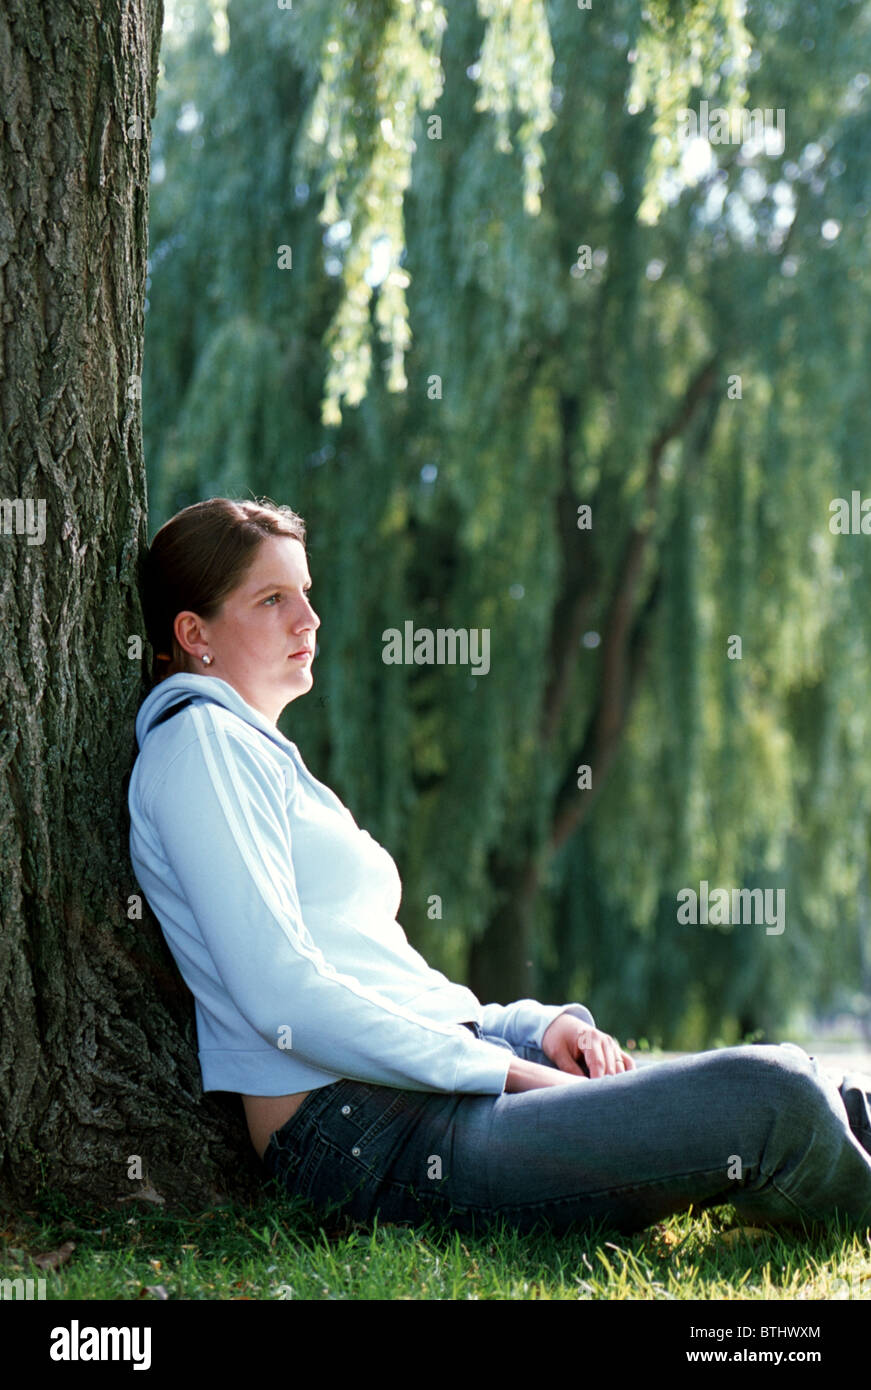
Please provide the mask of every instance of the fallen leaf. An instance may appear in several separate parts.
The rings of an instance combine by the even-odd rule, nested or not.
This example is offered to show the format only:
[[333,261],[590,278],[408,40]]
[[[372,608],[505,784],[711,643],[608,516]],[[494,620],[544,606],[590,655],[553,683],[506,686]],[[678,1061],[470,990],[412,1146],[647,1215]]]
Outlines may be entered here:
[[132,1194],[119,1197],[115,1200],[120,1204],[144,1200],[159,1205],[164,1205],[166,1199],[158,1193],[148,1179],[142,1179],[138,1188]]
[[67,1262],[75,1248],[75,1243],[71,1241],[65,1241],[57,1250],[32,1257],[32,1261],[38,1268],[50,1270],[56,1269]]
[[768,1237],[771,1233],[761,1228],[750,1226],[745,1227],[739,1227],[723,1232],[720,1237],[723,1243],[731,1245],[736,1244],[741,1237],[745,1237],[749,1240]]

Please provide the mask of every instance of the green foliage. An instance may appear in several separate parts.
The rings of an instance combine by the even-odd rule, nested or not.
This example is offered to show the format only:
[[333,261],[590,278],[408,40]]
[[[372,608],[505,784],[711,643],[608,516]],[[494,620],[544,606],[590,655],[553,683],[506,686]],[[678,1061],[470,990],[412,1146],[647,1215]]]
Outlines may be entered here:
[[[582,631],[603,638],[630,528],[650,526],[633,607],[648,654],[616,760],[587,821],[546,869],[536,945],[540,997],[591,997],[607,1030],[648,1031],[674,1047],[758,1025],[781,1030],[814,1006],[869,1008],[868,817],[869,537],[829,531],[829,501],[868,488],[869,226],[871,183],[868,8],[850,3],[648,3],[513,5],[314,4],[268,14],[250,0],[230,0],[223,47],[206,4],[192,6],[190,28],[166,35],[152,155],[151,256],[143,398],[153,526],[196,497],[222,491],[287,499],[310,521],[310,557],[322,625],[314,695],[289,707],[284,720],[309,762],[396,857],[406,887],[399,917],[416,946],[455,977],[493,912],[490,855],[545,848],[554,795],[581,746],[602,680],[602,640],[571,651],[567,697],[555,735],[543,741],[540,718],[562,632],[551,630],[568,582],[559,541],[577,501],[592,504]],[[714,145],[708,167],[685,164],[675,138],[677,111],[703,101],[787,110],[783,152]],[[787,929],[679,927],[674,895],[700,882],[786,888]],[[381,633],[410,619],[420,626],[491,629],[491,672],[477,679],[461,668],[384,666]],[[685,420],[680,409],[703,362],[713,361],[713,384]],[[651,507],[647,487],[655,440],[671,426]],[[431,895],[443,898],[442,920],[426,915]],[[281,246],[292,247],[292,268],[278,268]],[[743,639],[740,661],[726,655],[733,636]],[[376,339],[385,370],[370,370]]]

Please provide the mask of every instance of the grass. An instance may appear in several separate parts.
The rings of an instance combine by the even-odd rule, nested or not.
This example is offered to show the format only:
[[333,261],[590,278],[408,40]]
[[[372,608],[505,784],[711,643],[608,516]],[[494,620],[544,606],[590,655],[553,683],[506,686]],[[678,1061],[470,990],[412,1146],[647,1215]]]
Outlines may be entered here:
[[[732,1207],[677,1215],[629,1238],[606,1232],[563,1235],[502,1233],[472,1237],[427,1227],[322,1225],[312,1213],[290,1198],[270,1195],[255,1209],[229,1204],[186,1216],[169,1216],[156,1209],[113,1211],[75,1206],[45,1193],[35,1208],[6,1220],[0,1235],[0,1278],[46,1278],[46,1299],[343,1300],[726,1300],[871,1299],[871,1238],[833,1223],[818,1237],[740,1227]],[[66,1241],[75,1246],[56,1270],[32,1265],[32,1256],[59,1251]]]

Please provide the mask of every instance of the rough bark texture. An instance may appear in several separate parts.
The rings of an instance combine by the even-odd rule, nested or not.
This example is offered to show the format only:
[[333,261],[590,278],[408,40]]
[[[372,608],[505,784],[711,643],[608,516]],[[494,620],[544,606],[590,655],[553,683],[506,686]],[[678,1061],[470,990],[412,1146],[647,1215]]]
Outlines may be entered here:
[[[147,540],[139,392],[143,350],[150,134],[163,15],[162,0],[7,1],[0,14],[3,136],[0,151],[0,595],[4,635],[0,656],[0,1199],[24,1201],[44,1186],[82,1199],[203,1203],[228,1195],[253,1195],[261,1185],[238,1097],[201,1096],[191,1001],[151,914],[128,917],[129,899],[139,891],[129,862],[126,778],[136,753],[133,720],[144,690],[136,561]],[[23,533],[29,503],[37,544]],[[133,1154],[141,1159],[142,1178],[129,1176]]]

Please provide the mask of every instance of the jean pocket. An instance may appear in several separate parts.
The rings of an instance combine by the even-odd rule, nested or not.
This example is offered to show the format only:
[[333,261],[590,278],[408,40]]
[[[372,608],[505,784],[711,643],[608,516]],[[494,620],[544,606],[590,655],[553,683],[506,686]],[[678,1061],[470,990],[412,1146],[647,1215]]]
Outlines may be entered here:
[[317,1118],[317,1129],[348,1159],[372,1173],[379,1171],[392,1151],[398,1122],[409,1115],[409,1107],[421,1099],[419,1093],[370,1083],[349,1083],[341,1093],[336,1095],[331,1105]]
[[371,1083],[347,1081],[342,1083],[312,1120],[308,1132],[299,1146],[300,1155],[292,1174],[292,1188],[321,1211],[341,1212],[357,1220],[368,1221],[377,1209],[384,1180],[394,1149],[402,1143],[408,1128],[410,1092]]

